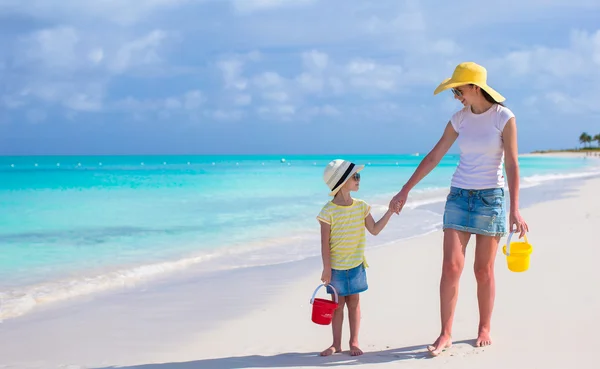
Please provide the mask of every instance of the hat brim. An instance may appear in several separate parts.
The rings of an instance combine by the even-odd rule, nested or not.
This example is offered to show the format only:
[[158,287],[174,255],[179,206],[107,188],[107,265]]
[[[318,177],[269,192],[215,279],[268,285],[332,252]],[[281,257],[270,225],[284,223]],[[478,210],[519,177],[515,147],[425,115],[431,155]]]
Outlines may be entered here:
[[357,164],[352,170],[342,184],[341,184],[334,190],[329,193],[329,196],[335,196],[348,180],[356,173],[359,172],[364,169],[365,166],[363,165],[359,165]]
[[468,84],[473,84],[478,86],[484,90],[497,102],[502,102],[506,100],[503,96],[487,84],[482,84],[472,81],[455,81],[450,78],[446,78],[434,91],[434,96],[441,92],[446,90],[452,88]]

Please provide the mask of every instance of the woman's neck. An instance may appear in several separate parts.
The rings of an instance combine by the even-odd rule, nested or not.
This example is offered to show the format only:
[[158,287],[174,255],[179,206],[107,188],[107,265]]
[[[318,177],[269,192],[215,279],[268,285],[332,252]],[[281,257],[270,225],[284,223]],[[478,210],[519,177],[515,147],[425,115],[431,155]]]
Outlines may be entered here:
[[483,99],[483,101],[480,101],[473,104],[471,104],[471,109],[472,113],[477,114],[481,114],[489,110],[494,104],[487,101],[488,100]]

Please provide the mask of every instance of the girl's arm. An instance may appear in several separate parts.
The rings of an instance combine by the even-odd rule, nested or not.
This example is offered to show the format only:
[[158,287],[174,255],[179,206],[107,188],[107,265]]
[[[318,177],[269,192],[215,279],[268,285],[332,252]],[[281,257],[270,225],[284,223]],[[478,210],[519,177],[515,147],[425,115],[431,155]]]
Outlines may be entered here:
[[394,211],[398,214],[406,202],[409,191],[437,166],[443,157],[448,151],[455,141],[459,134],[455,131],[450,122],[448,122],[442,136],[434,147],[423,159],[413,174],[405,184],[399,193],[392,199]]
[[375,222],[370,212],[365,219],[365,225],[367,229],[372,235],[376,235],[380,233],[387,224],[393,213],[394,213],[390,207],[386,212],[381,219],[377,222]]
[[519,238],[523,237],[524,234],[529,231],[528,226],[520,215],[519,208],[519,175],[518,153],[517,134],[516,121],[514,117],[511,117],[505,126],[503,132],[503,142],[505,154],[505,167],[510,196],[510,206],[509,227],[509,231],[513,231],[513,224],[515,232],[519,232],[520,234]]
[[323,270],[321,279],[323,283],[329,283],[331,279],[331,270],[330,247],[330,238],[331,226],[328,224],[320,221],[321,229],[321,250],[323,265]]

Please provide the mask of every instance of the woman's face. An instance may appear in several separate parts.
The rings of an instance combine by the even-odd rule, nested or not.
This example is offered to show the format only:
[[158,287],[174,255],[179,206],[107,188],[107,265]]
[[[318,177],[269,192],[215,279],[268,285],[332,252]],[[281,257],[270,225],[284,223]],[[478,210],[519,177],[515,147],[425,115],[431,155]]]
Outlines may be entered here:
[[463,85],[451,89],[454,95],[454,98],[458,100],[465,106],[471,105],[476,97],[476,91],[475,86],[471,85]]

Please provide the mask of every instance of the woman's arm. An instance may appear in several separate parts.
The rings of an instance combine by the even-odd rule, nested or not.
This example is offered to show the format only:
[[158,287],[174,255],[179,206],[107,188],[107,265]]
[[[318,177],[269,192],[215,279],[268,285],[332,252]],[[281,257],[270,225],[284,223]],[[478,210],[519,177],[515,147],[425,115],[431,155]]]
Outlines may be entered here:
[[398,214],[405,203],[409,192],[428,174],[437,166],[443,157],[448,151],[458,137],[458,133],[455,131],[450,122],[448,122],[442,136],[434,147],[425,157],[418,166],[413,174],[405,184],[400,192],[392,200],[395,204],[396,213]]
[[509,231],[513,231],[513,225],[515,225],[515,231],[520,233],[519,239],[529,230],[527,225],[520,215],[519,206],[520,174],[518,160],[518,152],[517,135],[516,120],[512,116],[505,126],[503,132],[503,143],[505,154],[505,168],[510,196],[510,206],[509,227]]

